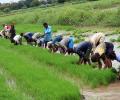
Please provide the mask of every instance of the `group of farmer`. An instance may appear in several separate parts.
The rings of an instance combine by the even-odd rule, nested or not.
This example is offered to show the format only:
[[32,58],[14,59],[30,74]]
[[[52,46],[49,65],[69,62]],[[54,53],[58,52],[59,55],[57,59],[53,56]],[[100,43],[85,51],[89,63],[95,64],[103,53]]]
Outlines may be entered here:
[[15,30],[14,25],[3,25],[3,29],[0,33],[0,36],[11,39],[10,40],[12,44],[13,43],[16,45],[22,45],[22,36],[27,42],[27,44],[33,45],[45,48],[47,48],[52,52],[58,52],[58,51],[63,54],[68,54],[73,55],[71,54],[76,54],[80,57],[79,58],[78,64],[85,64],[98,63],[98,67],[101,68],[102,68],[103,65],[105,69],[106,68],[112,67],[112,60],[118,60],[116,61],[120,62],[120,54],[116,54],[114,50],[114,46],[112,43],[108,42],[105,41],[105,35],[102,33],[97,33],[88,38],[88,40],[80,42],[81,43],[75,44],[74,43],[75,39],[74,36],[69,33],[67,34],[58,34],[53,38],[52,34],[52,30],[51,26],[50,26],[46,23],[43,24],[44,28],[44,35],[43,35],[39,33],[35,33],[31,32],[22,33],[18,35]]

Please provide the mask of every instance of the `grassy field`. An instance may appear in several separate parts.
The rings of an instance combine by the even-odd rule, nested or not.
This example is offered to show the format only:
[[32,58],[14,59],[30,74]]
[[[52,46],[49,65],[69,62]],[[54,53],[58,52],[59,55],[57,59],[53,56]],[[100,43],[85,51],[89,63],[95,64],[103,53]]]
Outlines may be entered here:
[[[116,77],[114,73],[110,69],[102,70],[92,68],[92,66],[84,65],[77,65],[78,56],[66,56],[58,54],[52,54],[47,50],[30,46],[15,46],[7,40],[0,38],[0,58],[1,56],[0,63],[0,86],[3,88],[0,88],[0,100],[58,100],[80,100],[81,96],[79,91],[81,90],[82,86],[95,87],[93,88],[103,85],[108,85],[115,81]],[[98,0],[100,1],[82,3],[76,2],[78,3],[66,3],[62,5],[58,5],[50,7],[44,8],[33,8],[14,11],[8,14],[2,14],[0,17],[0,24],[6,23],[10,24],[14,22],[17,33],[18,34],[22,32],[39,32],[43,33],[43,29],[42,22],[48,22],[51,26],[52,24],[53,34],[59,31],[71,32],[78,38],[81,33],[88,32],[93,32],[100,31],[111,32],[114,34],[119,34],[120,30],[120,0]],[[78,80],[80,80],[80,83],[76,82]],[[2,29],[1,25],[0,29]],[[75,81],[75,83],[71,82]]]
[[7,15],[2,15],[0,18],[0,23],[9,23],[24,24],[22,23],[31,24],[36,24],[36,23],[40,24],[44,22],[47,22],[54,25],[65,25],[80,26],[103,26],[105,27],[110,26],[119,27],[120,25],[120,0],[100,0],[98,1],[82,3],[76,2],[78,3],[66,3],[63,5],[58,5],[50,7],[40,8],[39,7],[34,9],[30,9],[20,10],[14,12],[14,11]]
[[[4,83],[12,88],[11,90],[15,95],[12,95],[12,93],[10,91],[6,92],[6,96],[7,94],[9,98],[9,92],[11,93],[11,97],[15,98],[15,100],[21,100],[20,98],[16,98],[16,93],[18,93],[15,91],[20,91],[18,92],[24,96],[20,96],[22,97],[25,96],[25,99],[21,99],[24,100],[34,100],[32,99],[39,100],[78,100],[80,99],[80,95],[79,91],[75,85],[73,85],[69,82],[65,81],[65,80],[58,77],[57,74],[53,73],[46,68],[50,66],[44,64],[44,63],[36,61],[37,60],[28,57],[26,53],[26,57],[24,54],[20,54],[20,53],[20,47],[18,51],[18,47],[11,46],[9,43],[3,40],[0,40],[0,41],[4,42],[0,45],[5,45],[6,43],[6,46],[0,46],[1,52],[1,53],[0,57],[2,58],[0,61],[0,69],[2,69],[5,74],[3,74],[3,78],[7,79],[6,78],[8,75],[9,77],[6,81],[8,81],[7,83]],[[0,92],[0,96],[1,95],[3,94],[3,98],[7,99],[7,96],[5,97],[3,93],[4,92]],[[24,45],[21,49],[25,49]],[[16,49],[13,53],[13,48]],[[6,91],[8,87],[6,85]],[[26,49],[29,51],[30,48]],[[10,81],[10,83],[8,83],[9,81]],[[16,85],[15,86],[15,87],[12,86]],[[33,54],[34,56],[34,53]],[[9,79],[10,77],[10,80]],[[11,99],[12,100],[12,98]]]
[[[41,63],[42,64],[46,66],[46,68],[49,68],[53,69],[58,72],[64,73],[68,73],[68,74],[76,77],[77,78],[82,80],[84,82],[82,83],[88,84],[94,87],[102,85],[106,85],[115,80],[115,75],[110,71],[112,70],[105,70],[93,69],[92,67],[85,65],[87,66],[83,65],[77,65],[76,63],[78,59],[78,57],[76,56],[71,56],[65,57],[62,55],[56,54],[52,54],[50,53],[46,50],[42,49],[29,46],[19,46],[17,47],[13,45],[12,46],[7,42],[6,41],[1,44],[6,46],[1,46],[7,49],[11,49],[9,50],[14,51],[17,53],[16,55],[20,53],[22,55],[26,55],[25,57],[29,58],[32,62],[32,60],[37,62],[39,66],[40,65],[41,67]],[[3,41],[2,39],[1,41]],[[65,60],[62,60],[63,59]]]

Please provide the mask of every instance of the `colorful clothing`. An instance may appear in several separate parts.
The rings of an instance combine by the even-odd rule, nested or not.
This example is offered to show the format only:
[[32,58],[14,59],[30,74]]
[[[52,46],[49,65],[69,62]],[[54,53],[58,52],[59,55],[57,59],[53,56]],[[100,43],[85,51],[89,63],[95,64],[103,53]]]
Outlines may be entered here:
[[54,44],[61,41],[62,39],[62,35],[59,35],[57,36],[53,39],[52,44]]
[[34,33],[30,32],[28,32],[24,34],[24,37],[27,37],[28,39],[32,39],[32,37]]
[[99,44],[96,48],[94,52],[94,54],[97,53],[101,56],[105,53],[106,49],[106,47],[105,43],[100,43],[102,44]]
[[68,43],[68,47],[69,49],[73,49],[74,43],[74,38],[75,37],[71,36]]

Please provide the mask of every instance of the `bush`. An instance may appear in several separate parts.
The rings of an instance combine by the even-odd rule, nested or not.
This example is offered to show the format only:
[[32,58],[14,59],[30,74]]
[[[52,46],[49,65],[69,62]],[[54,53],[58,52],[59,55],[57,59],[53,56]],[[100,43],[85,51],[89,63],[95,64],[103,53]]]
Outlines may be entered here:
[[9,8],[5,8],[3,11],[3,12],[8,13],[10,12],[10,9]]
[[64,0],[58,0],[58,3],[64,3],[66,1]]

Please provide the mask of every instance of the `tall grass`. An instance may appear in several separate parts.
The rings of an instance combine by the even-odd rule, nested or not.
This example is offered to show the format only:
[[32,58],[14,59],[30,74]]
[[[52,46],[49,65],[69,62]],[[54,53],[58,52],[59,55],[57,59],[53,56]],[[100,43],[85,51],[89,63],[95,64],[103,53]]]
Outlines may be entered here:
[[29,11],[29,10],[24,13],[18,13],[18,15],[16,11],[16,14],[8,16],[0,17],[0,23],[25,23],[30,24],[30,23],[34,24],[36,23],[40,24],[44,22],[47,22],[51,24],[67,25],[82,26],[94,26],[98,25],[103,26],[120,26],[119,15],[120,14],[119,9],[120,1],[118,0],[101,0],[99,1],[89,2],[85,3],[75,4],[70,4],[70,3],[62,5],[63,6],[50,7],[45,9],[37,8],[39,9],[34,9],[31,11]]

